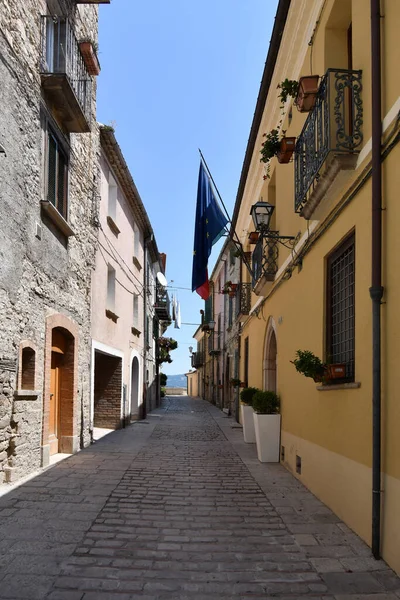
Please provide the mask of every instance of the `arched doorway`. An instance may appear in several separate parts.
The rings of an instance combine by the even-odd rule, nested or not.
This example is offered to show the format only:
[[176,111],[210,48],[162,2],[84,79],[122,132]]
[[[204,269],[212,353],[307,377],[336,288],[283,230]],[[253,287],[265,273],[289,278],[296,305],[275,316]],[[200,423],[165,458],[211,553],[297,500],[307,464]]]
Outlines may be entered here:
[[264,389],[270,391],[277,392],[277,341],[274,327],[271,321],[267,333],[265,351],[263,381]]
[[131,368],[131,390],[130,394],[131,410],[131,420],[137,420],[139,417],[139,362],[137,357],[133,357]]
[[51,358],[49,411],[48,432],[49,453],[52,455],[61,452],[70,452],[70,445],[68,442],[73,435],[74,401],[74,384],[73,380],[74,368],[74,338],[67,332],[61,328],[53,328],[51,336]]

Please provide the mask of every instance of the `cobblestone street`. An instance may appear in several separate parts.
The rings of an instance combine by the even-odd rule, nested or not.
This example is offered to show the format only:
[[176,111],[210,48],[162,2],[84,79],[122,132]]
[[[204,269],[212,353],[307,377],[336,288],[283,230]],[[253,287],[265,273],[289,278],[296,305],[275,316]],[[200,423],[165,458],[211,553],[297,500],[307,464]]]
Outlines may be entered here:
[[260,598],[346,600],[399,600],[400,581],[383,561],[375,561],[366,545],[280,465],[266,465],[258,462],[254,445],[244,445],[242,432],[229,417],[201,400],[166,398],[163,408],[148,415],[147,420],[106,436],[89,448],[63,461],[0,498],[0,598],[35,600],[164,600],[196,600]]

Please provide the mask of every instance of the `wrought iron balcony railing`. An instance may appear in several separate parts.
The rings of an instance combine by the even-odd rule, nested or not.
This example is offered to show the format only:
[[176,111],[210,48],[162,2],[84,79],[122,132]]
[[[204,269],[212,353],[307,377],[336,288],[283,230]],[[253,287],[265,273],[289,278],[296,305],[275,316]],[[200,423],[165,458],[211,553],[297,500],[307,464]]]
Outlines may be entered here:
[[[362,142],[362,120],[363,114],[361,94],[362,87],[361,76],[361,71],[328,69],[321,81],[318,92],[315,106],[308,116],[301,134],[297,139],[295,151],[295,211],[299,213],[306,218],[310,218],[313,211],[322,198],[324,193],[341,169],[351,169],[355,167],[358,150]],[[307,206],[313,193],[319,185],[321,193]],[[320,185],[325,180],[325,186]]]
[[168,294],[166,289],[157,282],[155,292],[155,301],[154,306],[155,312],[160,321],[167,321],[171,319],[170,312],[170,302]]
[[236,316],[243,315],[248,315],[250,311],[251,305],[251,283],[242,283],[238,285],[236,296]]
[[41,52],[40,67],[43,89],[55,111],[68,131],[80,133],[90,131],[91,101],[92,82],[85,65],[78,43],[71,25],[67,19],[44,15],[41,19]]
[[268,231],[268,237],[260,236],[258,241],[255,246],[252,256],[252,265],[253,273],[252,286],[253,290],[262,279],[265,281],[274,281],[276,273],[278,269],[278,259],[279,255],[278,240],[279,232]]

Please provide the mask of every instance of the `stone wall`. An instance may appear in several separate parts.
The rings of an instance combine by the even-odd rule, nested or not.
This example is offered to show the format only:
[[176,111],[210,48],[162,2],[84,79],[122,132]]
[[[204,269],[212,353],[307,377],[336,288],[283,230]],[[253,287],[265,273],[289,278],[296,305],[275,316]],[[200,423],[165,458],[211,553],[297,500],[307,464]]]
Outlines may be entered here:
[[[90,443],[89,420],[90,392],[89,370],[90,360],[90,285],[97,235],[93,217],[96,213],[99,144],[96,120],[96,84],[93,80],[91,133],[64,135],[70,149],[68,222],[75,235],[66,239],[42,214],[40,202],[43,198],[43,157],[42,153],[41,108],[45,103],[42,94],[40,72],[40,14],[49,14],[45,2],[36,0],[3,0],[0,4],[0,142],[7,154],[0,154],[0,333],[0,482],[6,478],[15,479],[42,466],[42,418],[43,412],[45,323],[48,316],[55,314],[65,315],[78,326],[78,369],[74,419],[81,447]],[[97,42],[98,6],[78,5],[71,0],[48,3],[54,14],[65,14],[74,25],[77,38],[90,37]],[[19,390],[17,385],[20,343],[27,338],[35,345],[35,390]]]

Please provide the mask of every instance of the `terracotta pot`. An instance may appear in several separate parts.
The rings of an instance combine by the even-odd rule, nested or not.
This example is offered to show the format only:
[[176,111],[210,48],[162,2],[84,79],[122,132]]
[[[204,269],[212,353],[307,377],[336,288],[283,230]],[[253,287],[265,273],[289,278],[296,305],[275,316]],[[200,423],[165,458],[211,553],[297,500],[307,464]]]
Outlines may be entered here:
[[290,160],[294,151],[295,147],[296,137],[283,137],[280,144],[280,149],[277,155],[278,162],[282,164],[287,164]]
[[258,240],[259,236],[259,232],[250,232],[248,237],[250,244],[256,244]]
[[95,76],[99,75],[100,71],[100,66],[98,58],[96,53],[91,42],[88,41],[79,43],[79,47],[89,75]]
[[299,86],[295,102],[297,109],[301,112],[309,112],[314,108],[318,91],[319,75],[313,75],[311,76],[307,76],[300,78],[299,82]]
[[327,379],[342,379],[346,377],[346,365],[344,364],[329,364],[331,365],[327,365],[327,376],[326,374]]

